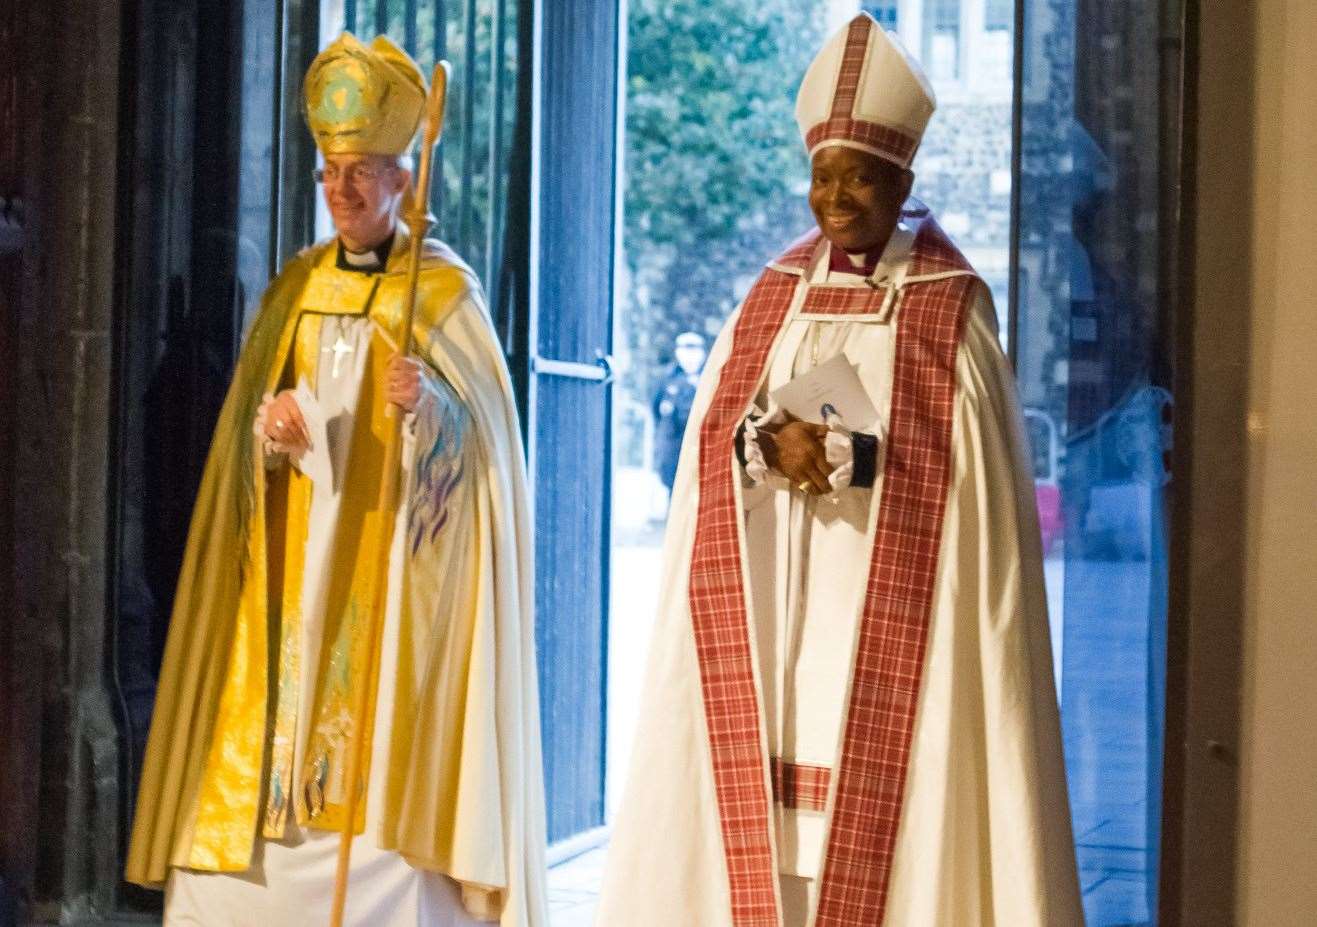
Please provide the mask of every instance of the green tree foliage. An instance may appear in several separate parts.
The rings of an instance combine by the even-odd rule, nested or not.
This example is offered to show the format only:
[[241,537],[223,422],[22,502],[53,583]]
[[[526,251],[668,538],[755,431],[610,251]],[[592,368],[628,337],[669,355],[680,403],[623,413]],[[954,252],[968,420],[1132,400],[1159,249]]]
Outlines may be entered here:
[[682,331],[716,332],[763,263],[813,224],[806,201],[807,162],[794,120],[794,97],[800,78],[822,39],[821,6],[788,0],[747,3],[731,0],[631,0],[628,10],[624,250],[631,285],[621,294],[618,309],[629,313],[624,330],[632,364],[630,386],[637,401],[644,402],[669,360],[674,336]]

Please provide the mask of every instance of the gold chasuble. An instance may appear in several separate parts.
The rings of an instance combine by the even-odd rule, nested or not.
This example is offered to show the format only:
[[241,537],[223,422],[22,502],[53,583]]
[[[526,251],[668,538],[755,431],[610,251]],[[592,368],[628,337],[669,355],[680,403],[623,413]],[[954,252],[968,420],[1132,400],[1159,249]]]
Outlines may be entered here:
[[[382,395],[376,387],[392,349],[384,333],[398,325],[396,305],[386,288],[371,306],[382,279],[335,268],[331,247],[314,268],[296,304],[297,316],[288,335],[278,389],[316,381],[323,323],[327,314],[370,315],[374,324],[364,378],[353,413],[347,478],[342,485],[330,569],[332,578],[325,613],[327,621],[318,666],[305,666],[300,646],[304,565],[312,487],[310,478],[292,467],[258,468],[258,482],[264,476],[264,500],[250,535],[251,559],[265,559],[268,617],[259,609],[239,608],[240,636],[257,643],[261,635],[240,628],[254,615],[279,632],[261,647],[277,646],[277,660],[266,673],[276,687],[269,697],[274,714],[263,822],[264,837],[281,838],[291,798],[299,823],[327,830],[343,829],[345,750],[358,719],[352,716],[356,687],[366,682],[365,659],[369,571],[378,558],[382,535],[376,504],[382,471],[386,423]],[[236,648],[221,699],[219,727],[224,732],[211,743],[212,757],[199,796],[198,818],[189,863],[193,868],[230,869],[234,860],[246,861],[248,841],[230,836],[236,784],[247,803],[257,794],[240,786],[265,768],[266,690],[246,663],[248,659],[264,670],[267,654]],[[313,711],[313,736],[307,769],[292,770],[298,709]],[[463,282],[457,272],[431,279],[439,298],[453,304]],[[298,706],[299,684],[304,672],[315,672],[314,704]],[[373,709],[363,721],[369,744],[373,725]],[[359,834],[364,826],[364,802],[353,828]],[[457,442],[465,437],[460,433],[445,438]]]
[[[209,454],[182,568],[143,773],[126,875],[130,881],[158,887],[172,866],[227,873],[248,869],[257,837],[283,838],[291,814],[302,828],[343,829],[346,753],[355,726],[388,726],[387,768],[364,768],[362,783],[384,776],[379,831],[364,838],[461,883],[468,908],[508,924],[540,924],[536,899],[542,898],[544,823],[533,644],[530,525],[520,438],[507,372],[474,274],[442,244],[426,241],[414,333],[416,355],[430,367],[437,434],[417,440],[403,476],[404,498],[393,533],[389,599],[398,616],[393,702],[387,717],[353,717],[355,687],[366,684],[367,576],[385,538],[376,508],[387,424],[381,377],[400,339],[407,234],[400,229],[384,273],[366,274],[337,269],[333,243],[316,245],[290,262],[270,287],[242,351]],[[315,382],[320,365],[337,364],[338,354],[322,349],[322,329],[350,316],[371,322],[363,377],[337,439],[346,445],[346,465],[334,477],[337,511],[327,548],[318,653],[303,653],[304,586],[313,482],[295,467],[269,466],[251,427],[263,394]],[[367,803],[362,801],[353,830],[363,832]]]

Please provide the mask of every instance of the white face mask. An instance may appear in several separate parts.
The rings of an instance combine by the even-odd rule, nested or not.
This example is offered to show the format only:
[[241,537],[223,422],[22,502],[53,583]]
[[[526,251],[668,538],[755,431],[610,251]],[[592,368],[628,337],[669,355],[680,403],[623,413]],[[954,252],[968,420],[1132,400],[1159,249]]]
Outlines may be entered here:
[[697,373],[705,360],[705,349],[698,346],[680,346],[674,349],[675,360],[685,373]]

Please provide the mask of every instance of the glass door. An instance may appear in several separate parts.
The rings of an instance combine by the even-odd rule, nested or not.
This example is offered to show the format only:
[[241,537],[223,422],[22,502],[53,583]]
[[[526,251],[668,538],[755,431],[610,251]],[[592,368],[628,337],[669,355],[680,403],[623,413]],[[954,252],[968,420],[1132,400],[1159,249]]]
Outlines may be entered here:
[[607,547],[611,385],[610,331],[613,290],[618,7],[615,0],[580,0],[571,4],[544,4],[540,11],[536,134],[538,150],[532,196],[534,222],[531,321],[530,453],[536,514],[536,600],[543,737],[551,865],[592,846],[604,821],[604,756],[606,743]]
[[1174,155],[1178,130],[1178,0],[1117,4],[1080,0],[1025,0],[1022,36],[1018,256],[1014,269],[1018,294],[1016,333],[1018,387],[1029,414],[1040,490],[1067,770],[1085,911],[1091,927],[1155,923],[1164,714],[1169,474],[1172,411],[1169,310],[1174,258],[1162,203],[1176,184]]

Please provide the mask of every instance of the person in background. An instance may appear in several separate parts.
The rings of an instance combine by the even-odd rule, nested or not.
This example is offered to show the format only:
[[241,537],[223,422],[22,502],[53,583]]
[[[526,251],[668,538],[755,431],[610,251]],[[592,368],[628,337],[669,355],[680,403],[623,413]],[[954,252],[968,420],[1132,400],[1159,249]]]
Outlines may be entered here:
[[697,333],[688,331],[676,336],[673,352],[674,363],[654,394],[651,409],[655,425],[653,458],[655,471],[670,494],[676,473],[682,440],[696,391],[700,373],[707,355],[705,339]]

